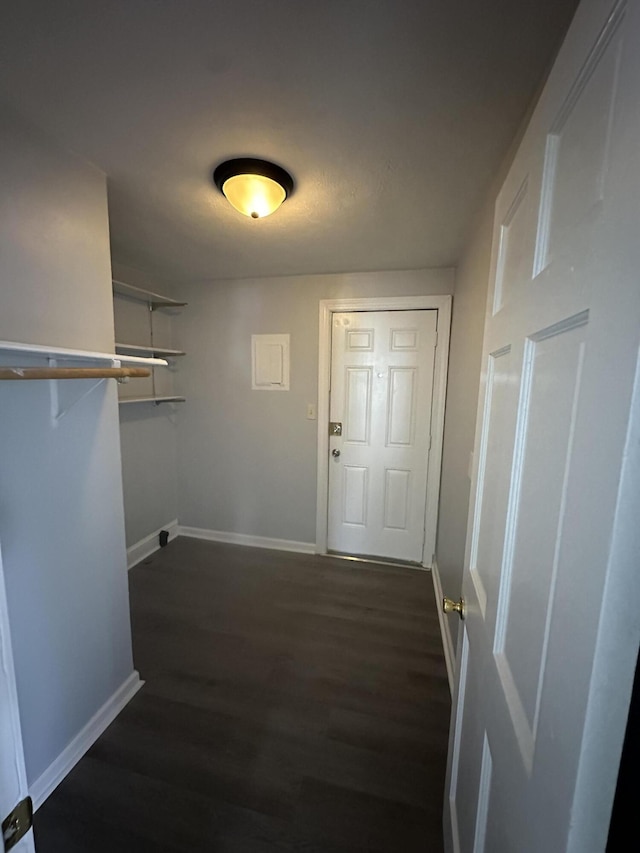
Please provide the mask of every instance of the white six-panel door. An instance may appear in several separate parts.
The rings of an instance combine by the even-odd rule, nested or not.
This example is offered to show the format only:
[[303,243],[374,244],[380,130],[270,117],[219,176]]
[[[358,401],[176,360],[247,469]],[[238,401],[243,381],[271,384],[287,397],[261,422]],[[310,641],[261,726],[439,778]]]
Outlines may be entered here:
[[437,320],[437,310],[337,313],[333,315],[330,406],[330,421],[342,424],[342,435],[330,437],[328,535],[328,549],[339,552],[415,562],[422,561],[424,535]]
[[[637,574],[631,575],[629,557],[614,561],[612,547],[629,554],[629,505],[620,499],[624,486],[637,439],[630,438],[640,335],[640,12],[638,0],[614,3],[585,0],[579,10],[495,206],[493,269],[486,323],[472,495],[463,590],[467,611],[458,651],[458,679],[451,738],[445,812],[446,846],[461,853],[603,853],[639,632]],[[638,480],[633,513],[638,514]],[[618,632],[625,642],[611,643]]]

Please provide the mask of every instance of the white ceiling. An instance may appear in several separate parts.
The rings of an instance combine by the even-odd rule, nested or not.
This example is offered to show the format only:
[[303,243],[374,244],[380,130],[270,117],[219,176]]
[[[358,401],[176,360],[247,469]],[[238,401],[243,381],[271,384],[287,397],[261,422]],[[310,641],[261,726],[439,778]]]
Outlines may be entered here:
[[[180,280],[455,265],[472,218],[578,3],[574,0],[138,0],[22,0],[4,4],[0,21],[0,93],[23,114],[108,175],[113,253],[118,262]],[[234,155],[272,159],[291,171],[297,186],[293,195],[271,218],[253,221],[233,211],[210,181],[213,166]]]

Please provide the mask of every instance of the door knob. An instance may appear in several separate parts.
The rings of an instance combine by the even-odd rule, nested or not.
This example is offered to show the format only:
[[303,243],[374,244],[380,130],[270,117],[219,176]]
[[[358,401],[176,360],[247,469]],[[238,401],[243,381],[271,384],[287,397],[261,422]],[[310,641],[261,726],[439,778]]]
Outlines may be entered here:
[[462,596],[458,602],[453,601],[445,596],[442,601],[443,610],[445,614],[449,614],[455,612],[459,614],[461,620],[464,620],[466,615],[464,598],[463,600]]
[[332,455],[335,459],[336,458],[340,457],[341,453],[339,449],[333,449],[332,451]]

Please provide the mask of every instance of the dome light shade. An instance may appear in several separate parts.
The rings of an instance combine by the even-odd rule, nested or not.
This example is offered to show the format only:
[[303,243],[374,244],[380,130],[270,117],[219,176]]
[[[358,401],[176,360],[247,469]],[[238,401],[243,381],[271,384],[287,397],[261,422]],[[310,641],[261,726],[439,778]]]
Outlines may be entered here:
[[244,214],[253,218],[262,218],[271,214],[282,204],[286,197],[286,193],[284,189],[279,183],[261,175],[240,174],[229,178],[223,184],[222,191],[229,202],[235,209]]
[[254,219],[263,218],[274,212],[293,191],[293,180],[287,171],[276,165],[263,160],[252,158],[238,158],[221,163],[214,171],[213,178],[216,185],[234,208],[243,214]]

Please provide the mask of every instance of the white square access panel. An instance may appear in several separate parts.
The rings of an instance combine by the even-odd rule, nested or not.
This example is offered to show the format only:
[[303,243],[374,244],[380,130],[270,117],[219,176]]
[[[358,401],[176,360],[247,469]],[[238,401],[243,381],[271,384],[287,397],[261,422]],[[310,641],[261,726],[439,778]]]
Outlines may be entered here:
[[252,390],[288,391],[290,379],[290,334],[265,334],[263,335],[252,335]]

